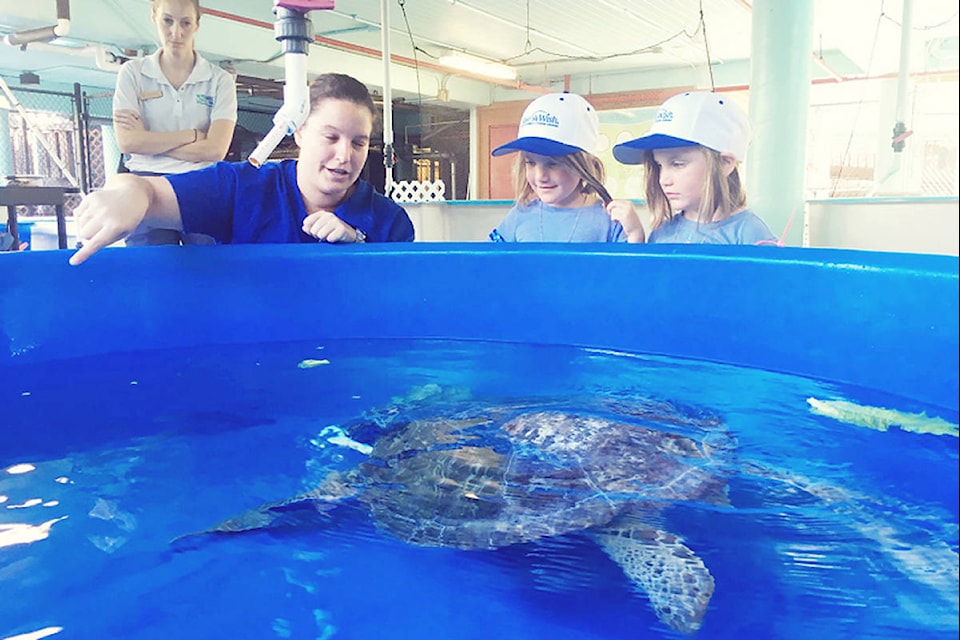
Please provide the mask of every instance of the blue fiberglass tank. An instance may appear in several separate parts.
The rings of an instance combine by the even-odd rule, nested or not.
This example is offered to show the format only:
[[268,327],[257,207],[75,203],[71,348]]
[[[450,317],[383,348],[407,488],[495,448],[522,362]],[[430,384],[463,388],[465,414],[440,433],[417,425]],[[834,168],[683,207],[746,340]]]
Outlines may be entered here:
[[4,365],[124,350],[323,338],[394,337],[436,337],[581,345],[708,360],[812,376],[883,389],[948,408],[957,409],[957,258],[851,251],[746,247],[604,247],[596,252],[562,247],[493,247],[477,244],[419,244],[410,246],[333,247],[237,246],[205,251],[123,253],[111,251],[78,268],[67,268],[62,253],[5,256],[0,266],[3,318],[0,326]]
[[657,579],[639,588],[582,531],[485,552],[411,545],[391,535],[356,507],[305,528],[202,540],[194,548],[172,550],[170,541],[255,507],[304,492],[333,471],[352,469],[407,402],[447,388],[472,394],[442,408],[539,399],[572,413],[611,399],[607,406],[645,408],[626,421],[700,442],[690,423],[717,425],[738,445],[730,455],[705,457],[703,470],[724,479],[726,501],[666,500],[646,524],[680,537],[712,576],[696,638],[957,638],[958,264],[955,257],[767,247],[432,244],[401,245],[156,247],[105,250],[80,267],[68,267],[66,250],[0,255],[0,567],[0,585],[19,596],[0,601],[0,636],[65,634],[78,638],[233,637],[458,638],[478,628],[499,639],[613,640],[678,636],[654,607]]

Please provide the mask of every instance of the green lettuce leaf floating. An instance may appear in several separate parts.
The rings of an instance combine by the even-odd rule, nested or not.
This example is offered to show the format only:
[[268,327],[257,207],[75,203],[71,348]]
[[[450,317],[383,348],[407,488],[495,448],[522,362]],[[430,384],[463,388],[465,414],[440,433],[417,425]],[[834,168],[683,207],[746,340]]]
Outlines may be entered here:
[[807,401],[813,413],[832,418],[845,423],[886,432],[892,426],[898,427],[902,430],[917,433],[960,437],[960,427],[938,417],[927,416],[925,412],[917,413],[908,413],[880,407],[872,407],[841,400],[821,400],[808,397]]
[[303,369],[307,369],[330,364],[330,361],[326,359],[306,359],[297,364],[298,368]]

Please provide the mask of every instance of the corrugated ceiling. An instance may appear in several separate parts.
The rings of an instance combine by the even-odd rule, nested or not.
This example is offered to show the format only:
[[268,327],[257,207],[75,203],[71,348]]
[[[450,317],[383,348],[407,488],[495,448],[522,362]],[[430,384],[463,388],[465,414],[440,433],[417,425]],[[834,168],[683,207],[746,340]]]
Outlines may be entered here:
[[[389,9],[392,88],[395,94],[434,99],[445,92],[454,103],[470,105],[511,98],[510,81],[487,81],[439,67],[437,58],[447,50],[465,51],[516,67],[521,86],[554,90],[563,85],[589,86],[615,74],[619,90],[640,90],[658,86],[705,84],[708,56],[720,84],[748,84],[753,5],[746,0],[426,0],[337,0],[334,10],[313,11],[310,15],[318,40],[309,55],[310,72],[349,71],[374,88],[383,85],[380,24],[383,5]],[[115,73],[103,56],[127,50],[150,51],[155,45],[155,32],[149,18],[150,0],[75,0],[71,4],[71,29],[64,43],[72,46],[29,45],[26,50],[0,44],[0,74],[15,81],[24,70],[36,72],[44,81],[112,88]],[[814,39],[809,56],[822,58],[814,75],[845,77],[897,73],[904,0],[813,0]],[[271,0],[207,0],[197,47],[213,61],[230,61],[242,75],[271,80],[283,78],[283,64],[272,29],[274,18]],[[957,3],[944,0],[913,1],[911,52],[913,71],[957,70]],[[0,34],[48,25],[56,18],[56,0],[0,0]]]

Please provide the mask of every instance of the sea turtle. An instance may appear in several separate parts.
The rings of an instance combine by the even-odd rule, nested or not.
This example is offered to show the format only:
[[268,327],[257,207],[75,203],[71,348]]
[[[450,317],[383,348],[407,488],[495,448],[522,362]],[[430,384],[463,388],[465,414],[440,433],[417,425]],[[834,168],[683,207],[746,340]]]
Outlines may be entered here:
[[492,549],[572,532],[586,533],[621,567],[628,578],[647,595],[659,619],[673,629],[690,633],[700,628],[715,582],[701,559],[675,534],[660,528],[662,507],[681,500],[726,505],[724,466],[717,455],[730,445],[718,421],[710,416],[686,414],[663,402],[602,402],[589,411],[558,408],[550,403],[526,401],[489,407],[470,402],[456,410],[449,407],[434,417],[410,417],[410,408],[377,413],[389,417],[364,461],[352,469],[330,472],[315,489],[286,500],[270,503],[225,521],[204,533],[232,533],[270,527],[314,525],[317,513],[326,514],[346,499],[360,501],[379,528],[410,544],[468,549]]

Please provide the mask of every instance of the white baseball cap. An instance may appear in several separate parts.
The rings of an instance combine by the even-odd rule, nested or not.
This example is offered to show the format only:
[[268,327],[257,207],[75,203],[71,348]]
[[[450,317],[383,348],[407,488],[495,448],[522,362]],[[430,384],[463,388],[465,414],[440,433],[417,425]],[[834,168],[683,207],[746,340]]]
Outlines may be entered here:
[[599,120],[595,109],[581,96],[570,93],[555,93],[541,96],[530,103],[524,111],[519,126],[517,139],[500,146],[492,151],[493,157],[521,150],[547,156],[559,156],[581,151],[592,153],[597,149],[599,142]]
[[718,152],[732,154],[739,162],[745,159],[751,133],[750,123],[745,113],[733,100],[712,92],[687,92],[670,97],[659,109],[648,134],[614,146],[613,155],[620,162],[626,164],[643,164],[646,150],[670,148],[695,145],[702,145]]

